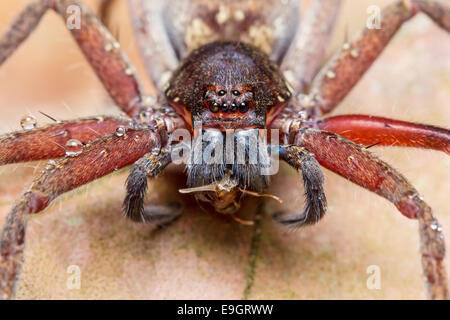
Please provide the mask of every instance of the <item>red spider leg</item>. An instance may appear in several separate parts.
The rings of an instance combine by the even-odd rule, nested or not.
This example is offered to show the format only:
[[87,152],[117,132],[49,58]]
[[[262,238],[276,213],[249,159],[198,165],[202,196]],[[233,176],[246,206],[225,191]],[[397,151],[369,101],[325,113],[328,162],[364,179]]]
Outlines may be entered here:
[[75,139],[84,144],[102,137],[115,131],[120,126],[126,126],[130,120],[104,116],[106,117],[101,117],[81,119],[50,124],[44,127],[27,131],[20,131],[7,134],[0,136],[0,165],[29,161],[57,158],[65,156],[65,146],[68,140]]
[[403,0],[389,6],[384,9],[381,13],[381,29],[365,29],[353,42],[344,44],[343,48],[333,56],[314,79],[310,93],[309,100],[312,106],[316,105],[319,112],[326,113],[330,112],[339,104],[355,85],[381,53],[401,26],[405,22],[411,18],[418,12],[422,10],[427,14],[443,28],[450,32],[450,7],[448,3],[440,2],[436,0]]
[[2,232],[0,244],[0,298],[8,299],[13,297],[23,257],[25,230],[29,214],[40,212],[48,206],[50,202],[60,195],[90,182],[134,162],[155,148],[158,148],[167,143],[167,129],[162,121],[157,121],[158,129],[139,128],[135,129],[129,129],[123,132],[109,135],[95,141],[85,146],[81,154],[75,157],[67,157],[58,161],[53,167],[48,167],[34,181],[31,186],[16,203],[8,216]]
[[318,123],[318,128],[333,132],[338,134],[357,143],[368,145],[403,146],[424,148],[442,151],[450,155],[450,130],[433,126],[413,123],[385,118],[372,116],[360,115],[345,115],[327,118]]
[[281,65],[281,69],[288,80],[296,92],[303,92],[305,88],[309,86],[313,78],[322,64],[329,44],[341,3],[341,0],[326,1],[320,0],[315,0],[311,5],[303,23],[300,24],[297,33],[284,58]]
[[373,155],[367,149],[333,133],[315,129],[304,129],[295,134],[294,143],[307,149],[312,152],[319,163],[323,166],[353,182],[385,198],[393,203],[402,214],[409,218],[418,218],[421,243],[422,263],[428,293],[431,299],[448,299],[448,292],[444,262],[445,250],[445,244],[441,227],[432,213],[431,209],[422,199],[416,190],[403,176],[390,166]]
[[[53,9],[63,17],[65,22],[80,22],[80,28],[74,27],[69,28],[74,38],[111,97],[122,110],[131,117],[137,118],[145,102],[141,92],[141,85],[134,69],[123,52],[119,44],[89,9],[79,1],[75,0],[35,0],[24,10],[0,39],[0,64],[8,58],[14,51],[30,34],[35,28],[46,10]],[[76,18],[76,11],[68,10],[72,8],[81,10],[80,18]]]

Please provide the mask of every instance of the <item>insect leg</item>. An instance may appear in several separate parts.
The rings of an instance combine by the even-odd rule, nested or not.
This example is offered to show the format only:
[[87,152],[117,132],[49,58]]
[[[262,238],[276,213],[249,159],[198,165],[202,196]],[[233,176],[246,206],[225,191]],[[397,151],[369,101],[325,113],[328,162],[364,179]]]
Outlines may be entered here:
[[441,226],[433,215],[431,208],[424,202],[418,192],[403,176],[390,166],[370,153],[364,146],[358,145],[338,135],[325,131],[313,129],[306,129],[298,132],[295,137],[295,144],[306,148],[313,153],[318,162],[323,166],[353,182],[385,198],[394,204],[401,213],[409,218],[418,219],[421,245],[422,265],[429,297],[433,299],[445,299],[449,297],[444,263],[445,245]]
[[318,128],[336,133],[354,142],[366,145],[395,146],[417,147],[438,150],[450,154],[450,130],[429,125],[425,125],[390,119],[380,117],[360,115],[344,115],[340,116],[331,117],[319,122]]
[[75,139],[84,144],[102,137],[115,131],[120,126],[127,126],[129,120],[107,116],[102,117],[88,118],[69,121],[57,122],[43,127],[26,131],[18,131],[0,136],[0,165],[29,161],[58,158],[64,156],[66,151],[66,143],[71,139]]
[[297,170],[301,170],[303,178],[305,191],[306,202],[304,211],[292,213],[278,212],[273,215],[273,219],[284,226],[293,227],[299,227],[306,224],[312,224],[316,223],[322,218],[325,213],[327,205],[323,187],[324,178],[319,164],[312,153],[303,147],[292,145],[287,145],[285,146],[280,146],[282,156],[284,160]]
[[157,154],[149,153],[137,161],[132,168],[126,184],[127,193],[124,202],[124,212],[127,217],[136,222],[145,222],[155,223],[159,225],[165,225],[181,215],[181,206],[176,203],[171,204],[167,206],[144,206],[144,199],[147,189],[147,177],[152,179],[160,174],[171,161],[170,151],[163,151]]

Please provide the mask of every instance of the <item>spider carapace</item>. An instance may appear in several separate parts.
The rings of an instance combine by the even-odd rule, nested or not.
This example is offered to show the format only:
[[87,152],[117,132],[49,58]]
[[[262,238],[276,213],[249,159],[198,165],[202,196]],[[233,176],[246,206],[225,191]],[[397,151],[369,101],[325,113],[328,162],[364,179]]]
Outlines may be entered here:
[[[270,160],[266,138],[267,129],[272,121],[285,106],[292,95],[292,89],[282,75],[277,65],[270,60],[268,56],[255,47],[241,42],[214,42],[203,46],[191,53],[174,73],[165,92],[169,102],[191,127],[194,134],[188,165],[188,185],[192,188],[182,190],[182,192],[194,191],[196,199],[211,202],[217,212],[234,214],[238,208],[242,193],[258,194],[267,186],[269,175],[263,173],[264,165],[269,165]],[[255,155],[254,162],[250,160]]]

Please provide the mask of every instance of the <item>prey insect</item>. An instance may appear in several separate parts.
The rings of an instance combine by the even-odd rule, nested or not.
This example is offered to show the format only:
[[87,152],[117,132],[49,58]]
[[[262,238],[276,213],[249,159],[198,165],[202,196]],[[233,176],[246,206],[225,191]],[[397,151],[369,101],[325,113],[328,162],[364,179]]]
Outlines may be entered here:
[[[431,209],[404,176],[370,152],[366,146],[391,145],[432,149],[450,154],[450,131],[444,128],[378,117],[355,115],[327,117],[352,89],[388,44],[401,25],[420,12],[427,15],[444,30],[450,31],[450,7],[447,2],[436,0],[407,0],[394,2],[383,10],[380,29],[366,29],[353,41],[347,43],[321,68],[341,1],[314,0],[304,20],[299,23],[299,3],[295,1],[228,1],[225,5],[218,1],[195,0],[150,1],[130,0],[129,5],[137,39],[150,77],[158,91],[156,97],[145,97],[135,70],[115,39],[92,12],[79,0],[33,0],[0,39],[0,64],[4,62],[31,33],[48,10],[53,10],[64,19],[69,19],[71,5],[80,8],[80,28],[69,28],[74,39],[115,103],[128,116],[123,118],[106,116],[60,122],[36,129],[33,117],[23,118],[22,131],[0,136],[0,165],[52,158],[44,170],[11,209],[1,234],[0,251],[0,298],[13,299],[22,264],[28,217],[43,210],[58,196],[128,165],[133,165],[127,182],[124,209],[126,216],[135,221],[167,224],[179,216],[182,210],[178,205],[144,206],[148,178],[157,177],[172,160],[173,134],[183,128],[194,135],[190,150],[209,148],[200,137],[206,135],[213,146],[223,143],[228,130],[234,130],[235,151],[247,153],[256,144],[258,162],[225,161],[226,151],[214,162],[209,161],[215,154],[189,152],[191,161],[187,166],[187,192],[193,193],[198,200],[209,203],[220,213],[232,215],[239,209],[241,198],[246,195],[263,195],[270,179],[262,170],[270,160],[269,149],[276,143],[281,158],[302,173],[305,188],[306,208],[298,212],[281,212],[272,215],[275,221],[287,227],[296,227],[316,223],[324,216],[327,206],[323,185],[322,166],[387,199],[406,217],[418,220],[421,243],[421,256],[428,297],[435,299],[449,298],[444,264],[445,246],[441,228]],[[260,131],[279,131],[277,141],[264,141]],[[241,137],[254,135],[253,143]]]

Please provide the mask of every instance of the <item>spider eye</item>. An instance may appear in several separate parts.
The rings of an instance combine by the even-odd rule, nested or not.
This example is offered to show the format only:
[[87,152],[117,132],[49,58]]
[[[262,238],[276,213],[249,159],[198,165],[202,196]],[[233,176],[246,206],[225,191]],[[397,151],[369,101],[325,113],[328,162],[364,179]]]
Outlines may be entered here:
[[239,96],[240,95],[240,91],[236,90],[233,90],[232,93],[234,96]]
[[220,108],[218,103],[216,102],[215,102],[211,104],[210,107],[211,112],[216,113],[218,112]]
[[240,112],[244,113],[248,111],[249,110],[249,106],[248,102],[241,102],[239,106],[239,108]]
[[219,96],[223,96],[227,93],[226,92],[225,90],[222,90],[218,91],[218,93]]

